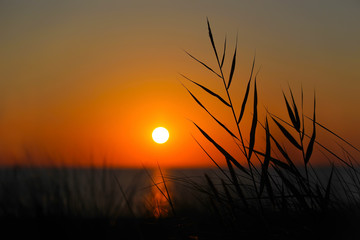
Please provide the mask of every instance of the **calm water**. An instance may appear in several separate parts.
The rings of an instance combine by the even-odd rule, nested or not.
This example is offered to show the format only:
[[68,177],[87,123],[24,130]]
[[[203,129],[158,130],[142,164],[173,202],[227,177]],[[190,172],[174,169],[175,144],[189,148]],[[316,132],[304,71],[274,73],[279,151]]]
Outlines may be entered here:
[[[195,205],[197,201],[193,190],[194,184],[204,184],[204,173],[212,175],[217,173],[212,169],[162,170],[162,177],[158,169],[74,169],[70,168],[58,169],[24,168],[12,168],[10,169],[0,169],[0,216],[31,216],[62,215],[95,217],[100,216],[108,217],[129,216],[139,216],[148,215],[158,217],[168,215],[171,210],[168,203],[168,192],[171,200],[180,205],[189,204]],[[163,182],[164,176],[166,187]]]
[[[220,184],[219,178],[224,178],[220,171],[213,169],[162,169],[162,175],[158,169],[73,169],[69,168],[59,169],[20,168],[0,169],[0,216],[71,216],[102,217],[153,216],[157,217],[168,216],[172,211],[168,201],[169,197],[176,207],[191,208],[203,208],[204,196],[201,191],[208,188],[204,175],[205,173],[213,180],[215,185]],[[317,168],[319,180],[326,184],[330,172],[329,168]],[[344,191],[340,183],[334,178],[334,191]],[[349,184],[349,191],[359,192],[356,185]],[[348,174],[340,172],[343,178],[351,183],[351,178]],[[250,183],[243,179],[245,185]],[[346,198],[346,193],[341,194]],[[164,185],[163,176],[165,180]]]

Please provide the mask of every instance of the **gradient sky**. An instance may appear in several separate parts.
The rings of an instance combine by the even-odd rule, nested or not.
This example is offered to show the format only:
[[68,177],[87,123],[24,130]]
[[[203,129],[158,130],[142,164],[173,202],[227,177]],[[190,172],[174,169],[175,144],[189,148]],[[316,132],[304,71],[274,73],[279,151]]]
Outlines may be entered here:
[[[207,34],[206,17],[210,19],[217,46],[221,49],[226,34],[230,56],[238,33],[238,65],[231,91],[235,99],[240,94],[235,104],[239,107],[250,70],[252,59],[256,51],[257,69],[261,68],[258,78],[259,110],[263,112],[265,107],[281,116],[286,116],[281,92],[291,86],[299,100],[301,85],[304,89],[305,113],[311,117],[313,93],[315,89],[317,98],[317,120],[360,147],[359,129],[360,117],[360,2],[355,0],[343,1],[238,1],[183,0],[179,1],[96,1],[90,0],[68,1],[24,1],[0,1],[0,149],[3,164],[46,164],[57,159],[57,163],[74,165],[107,164],[122,166],[141,166],[159,161],[163,166],[205,166],[209,160],[192,138],[191,133],[211,152],[211,147],[199,134],[189,119],[197,123],[218,139],[230,144],[209,117],[195,103],[179,82],[183,81],[194,92],[201,95],[200,91],[181,78],[179,72],[221,92],[221,87],[207,71],[185,54],[185,49],[215,68],[215,61]],[[168,127],[170,134],[170,142],[159,146],[151,140],[151,131],[158,126]],[[220,114],[226,123],[229,116],[207,98],[202,98],[215,113]],[[20,158],[26,153],[34,157]],[[230,65],[230,59],[225,64]]]

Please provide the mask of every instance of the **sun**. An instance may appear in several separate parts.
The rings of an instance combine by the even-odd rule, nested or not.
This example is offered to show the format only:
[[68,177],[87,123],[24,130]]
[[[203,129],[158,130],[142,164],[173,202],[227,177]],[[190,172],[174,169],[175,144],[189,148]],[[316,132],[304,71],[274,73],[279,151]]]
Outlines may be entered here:
[[155,142],[159,144],[162,144],[168,141],[169,137],[169,133],[167,129],[163,127],[157,127],[159,128],[155,128],[152,133],[152,137]]

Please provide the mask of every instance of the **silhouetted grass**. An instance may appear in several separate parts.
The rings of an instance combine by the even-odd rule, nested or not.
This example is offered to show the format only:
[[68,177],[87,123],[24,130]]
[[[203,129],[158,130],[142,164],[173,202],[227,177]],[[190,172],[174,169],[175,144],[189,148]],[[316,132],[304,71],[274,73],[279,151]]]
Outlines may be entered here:
[[[207,141],[211,143],[222,155],[223,159],[214,159],[201,145],[198,139],[194,139],[223,175],[216,180],[222,184],[217,185],[205,174],[206,181],[209,189],[203,191],[210,197],[210,205],[214,210],[215,216],[242,229],[244,221],[236,222],[246,214],[251,214],[255,223],[269,224],[268,220],[263,222],[264,217],[275,216],[281,212],[283,218],[291,218],[291,216],[301,216],[303,226],[307,226],[311,218],[315,216],[319,217],[347,210],[346,214],[359,212],[360,193],[359,188],[359,162],[343,147],[343,143],[358,151],[360,150],[316,120],[316,98],[314,93],[312,117],[304,116],[303,89],[301,89],[301,105],[296,102],[291,88],[289,88],[290,98],[283,92],[285,107],[289,120],[281,118],[267,110],[265,124],[258,120],[258,96],[256,74],[253,78],[255,63],[254,59],[240,109],[236,109],[229,90],[234,79],[234,73],[236,66],[237,45],[235,46],[228,77],[224,76],[224,60],[226,56],[226,39],[224,45],[223,54],[220,59],[209,21],[207,21],[209,38],[217,65],[218,69],[212,68],[205,62],[188,53],[187,54],[218,77],[223,84],[227,97],[223,99],[220,94],[202,85],[186,76],[181,75],[191,83],[196,85],[223,104],[224,111],[232,112],[233,121],[224,122],[210,112],[204,103],[199,101],[194,93],[184,86],[196,103],[210,115],[218,125],[222,127],[237,144],[239,148],[239,155],[235,156],[229,154],[221,142],[214,141],[214,137],[196,123],[193,123]],[[341,143],[344,154],[341,156],[317,140],[319,128],[326,134],[334,135]],[[249,94],[253,88],[252,113],[249,137],[246,141],[241,122],[249,102]],[[320,175],[320,170],[311,165],[317,161],[313,157],[316,147],[329,161],[326,179]],[[259,141],[256,137],[259,130],[258,125],[260,125],[265,133],[265,152],[259,148]],[[311,120],[311,129],[305,129],[305,119]],[[218,162],[226,160],[227,170],[223,169]],[[300,154],[303,164],[299,163],[295,150]],[[280,132],[284,143],[277,139]],[[246,159],[247,163],[245,168],[241,159]],[[232,213],[220,210],[230,208]],[[259,226],[259,229],[264,230],[265,226]],[[236,133],[229,129],[237,129]],[[270,127],[269,118],[273,123]],[[245,186],[239,182],[246,182]],[[336,221],[335,217],[331,221]],[[291,153],[287,149],[291,149]]]

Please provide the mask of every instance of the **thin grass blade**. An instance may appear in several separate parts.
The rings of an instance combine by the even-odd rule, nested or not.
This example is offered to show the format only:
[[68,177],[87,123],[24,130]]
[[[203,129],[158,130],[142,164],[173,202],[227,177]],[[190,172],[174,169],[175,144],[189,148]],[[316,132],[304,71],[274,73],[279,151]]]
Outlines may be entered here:
[[211,68],[203,62],[199,60],[186,51],[185,51],[189,56],[201,64],[209,70],[215,74],[220,78],[223,78]]
[[334,165],[332,165],[332,169],[330,175],[326,189],[324,199],[324,203],[325,207],[327,207],[330,200],[330,196],[331,186],[332,180],[334,169]]
[[203,130],[195,123],[194,124],[199,130],[203,135],[206,138],[220,151],[223,156],[228,159],[237,167],[242,171],[248,175],[249,175],[248,171],[233,157],[215,141]]
[[272,157],[271,156],[270,160],[272,163],[279,167],[283,168],[285,170],[293,173],[294,171],[292,167],[285,163],[279,160]]
[[[276,165],[276,166],[280,167],[289,172],[295,173],[294,169],[289,165],[273,157],[270,157],[270,161]],[[265,153],[255,150],[253,150],[254,153],[262,156],[265,157]]]
[[299,132],[300,130],[300,119],[298,111],[294,98],[291,88],[289,87],[290,92],[292,100],[292,103],[294,111],[295,123],[297,124],[294,124],[295,129]]
[[302,116],[302,130],[300,135],[301,141],[303,141],[305,133],[304,118],[304,114],[303,99],[303,88],[301,84],[301,100]]
[[273,120],[276,124],[287,139],[297,148],[301,150],[303,148],[300,145],[286,129],[273,117],[272,118]]
[[214,41],[212,32],[209,21],[207,18],[208,32],[209,36],[214,52],[218,63],[220,64],[219,58],[218,55]]
[[155,186],[161,194],[166,200],[168,203],[169,201],[169,200],[166,194],[161,189],[158,185],[158,183],[156,183],[152,176],[148,171],[146,168],[144,168],[146,173],[150,179],[153,184],[153,186]]
[[157,163],[159,171],[160,171],[160,174],[164,185],[165,191],[167,195],[168,202],[172,210],[174,216],[176,216],[175,208],[174,207],[169,191],[167,187],[167,185],[161,169],[159,163]]
[[226,46],[227,40],[226,42],[226,38],[225,36],[224,45],[224,46],[222,58],[220,66],[221,69],[223,66],[224,60],[225,60]]
[[195,141],[205,153],[211,160],[216,166],[225,176],[227,179],[231,180],[228,175],[211,156],[204,148],[195,138],[195,137],[192,136]]
[[271,157],[271,153],[270,138],[269,127],[267,117],[266,119],[265,125],[266,137],[266,147],[264,161],[262,165],[262,171],[261,175],[260,186],[259,195],[261,196],[263,190],[265,185],[268,184],[270,184],[268,176],[268,168]]
[[245,207],[248,207],[248,204],[244,194],[239,184],[238,179],[235,172],[231,162],[229,158],[227,157],[226,156],[226,161],[229,169],[232,180],[232,182],[234,185],[237,192]]
[[225,194],[227,198],[228,203],[232,211],[233,213],[235,209],[235,206],[233,198],[230,193],[227,186],[226,185],[223,179],[221,179],[222,184]]
[[213,96],[217,98],[223,103],[227,106],[230,107],[230,104],[226,101],[220,96],[204,86],[196,82],[185,76],[181,74],[179,74],[183,77],[196,85],[200,87],[208,93]]
[[298,123],[290,106],[286,97],[284,93],[283,94],[283,95],[286,105],[288,113],[288,114],[293,125],[296,130],[299,131],[298,124]]
[[237,45],[237,43],[234,51],[234,53],[232,63],[229,77],[228,84],[226,88],[227,89],[229,89],[233,78],[234,70],[235,72],[236,61]]
[[233,137],[237,139],[238,139],[238,137],[230,131],[227,127],[211,114],[203,104],[195,97],[187,87],[183,85],[184,87],[189,93],[193,98],[199,105],[200,106],[215,120],[218,124],[222,127]]
[[316,119],[315,120],[316,115],[315,113],[316,103],[316,99],[314,95],[314,104],[313,121],[313,132],[309,143],[308,146],[304,160],[306,165],[309,161],[313,151],[313,148],[316,136],[316,123],[315,125]]
[[[285,165],[290,168],[289,172],[290,171],[292,172],[299,177],[301,175],[297,169],[294,163],[286,152],[277,141],[274,137],[271,136],[272,139],[280,152],[284,157],[288,163],[290,165]],[[275,164],[284,168],[286,168],[285,166],[281,166],[283,162],[279,161],[280,162],[274,161],[272,158],[272,162],[276,163]]]
[[255,62],[255,58],[254,56],[252,67],[250,76],[247,86],[246,90],[242,104],[241,109],[237,122],[237,124],[240,124],[242,118],[245,110],[246,103],[248,98],[250,87],[250,85],[252,78]]
[[219,194],[214,184],[208,175],[205,172],[205,177],[210,188],[214,195],[216,200],[220,203],[222,202]]
[[[315,120],[316,125],[320,126],[322,128],[338,138],[344,142],[357,151],[360,152],[360,149],[351,144],[350,142],[346,140],[342,137],[337,134],[329,129],[329,128],[326,127],[322,124],[316,121]],[[312,120],[311,118],[306,116],[307,119]]]
[[[347,166],[353,169],[354,170],[352,166],[346,161],[342,158],[340,157],[335,153],[325,146],[318,141],[315,140],[316,145],[317,144],[323,149],[330,154],[343,163]],[[270,113],[273,117],[274,116],[281,121],[291,127],[292,127],[292,125],[286,122],[286,121],[275,115]],[[310,136],[305,133],[304,132],[305,136],[306,136],[310,138]],[[357,170],[356,172],[360,174],[359,170],[358,172]],[[310,117],[309,119],[311,120]]]
[[116,183],[117,183],[122,195],[123,195],[123,197],[125,200],[127,206],[130,212],[133,217],[136,217],[136,215],[135,215],[129,200],[126,195],[120,183],[120,182],[116,176],[114,174],[114,177],[116,181]]
[[257,123],[257,102],[258,100],[257,95],[256,78],[255,76],[254,94],[254,98],[253,117],[251,129],[250,134],[249,149],[248,160],[249,162],[254,148],[255,140],[255,135]]

